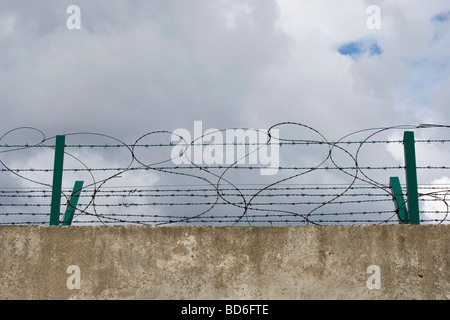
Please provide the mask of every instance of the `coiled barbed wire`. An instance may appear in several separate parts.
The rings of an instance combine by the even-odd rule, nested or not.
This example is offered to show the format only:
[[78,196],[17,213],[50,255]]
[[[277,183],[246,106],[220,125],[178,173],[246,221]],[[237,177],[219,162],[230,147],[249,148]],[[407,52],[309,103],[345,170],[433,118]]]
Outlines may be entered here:
[[[249,224],[260,223],[297,223],[312,224],[335,223],[397,223],[398,210],[386,210],[360,211],[353,209],[348,212],[332,213],[320,212],[324,207],[337,206],[383,202],[392,202],[393,195],[386,181],[378,181],[369,173],[376,171],[403,170],[405,166],[370,166],[360,164],[364,146],[379,144],[402,144],[402,140],[373,139],[378,135],[387,131],[439,128],[450,128],[443,125],[406,125],[359,130],[334,141],[330,141],[316,129],[301,123],[288,121],[278,123],[265,130],[246,128],[229,128],[212,130],[190,141],[172,131],[152,131],[142,135],[130,144],[109,135],[85,132],[64,134],[70,138],[77,137],[109,139],[114,143],[103,144],[66,144],[65,155],[79,164],[78,168],[64,168],[64,172],[89,174],[91,180],[82,187],[81,197],[88,200],[80,202],[75,209],[77,217],[85,217],[76,223],[131,223],[160,225],[178,223],[226,223],[237,224],[244,221]],[[51,150],[55,148],[53,141],[56,137],[47,138],[41,130],[30,127],[20,127],[9,131],[0,137],[0,173],[10,173],[22,180],[42,188],[38,190],[0,190],[0,217],[45,216],[49,213],[10,211],[16,208],[50,208],[50,203],[35,201],[51,197],[51,184],[31,177],[27,174],[52,174],[53,168],[19,168],[8,165],[2,157],[28,150],[37,149]],[[325,148],[325,155],[313,166],[281,165],[273,169],[292,173],[258,187],[242,187],[231,178],[230,172],[259,170],[268,166],[241,164],[253,154],[275,142],[279,147],[306,146],[317,146]],[[134,189],[109,189],[108,183],[130,172],[150,172],[187,178],[193,181],[188,188],[152,189],[138,186]],[[198,164],[189,155],[199,142],[201,146],[243,146],[250,147],[230,164]],[[95,168],[89,167],[80,157],[70,153],[70,149],[81,150],[125,150],[128,155],[125,165]],[[336,172],[350,179],[347,184],[337,187],[302,187],[286,185],[298,178],[320,171]],[[424,211],[424,213],[444,216],[438,219],[421,219],[426,222],[442,223],[447,221],[449,208],[447,198],[450,190],[426,185],[431,191],[419,193],[422,202],[436,201],[445,204],[445,210]],[[210,141],[212,136],[231,130],[251,131],[266,137],[266,141],[237,143],[222,142],[203,144],[204,140]],[[154,213],[110,213],[110,209],[115,207],[135,209],[161,206],[190,208],[203,207],[190,215],[175,215]],[[145,162],[137,150],[179,146],[183,147],[183,153],[157,161]],[[288,138],[278,138],[272,135],[272,131],[287,127],[301,128],[316,136],[316,139]],[[9,136],[29,130],[39,136],[34,142],[8,144],[4,142]],[[367,219],[322,219],[328,216],[362,215],[366,218],[368,214],[388,216],[377,220]],[[180,142],[145,143],[145,139],[161,135],[175,137]],[[236,208],[239,213],[231,215],[207,215],[216,207]],[[178,198],[189,199],[178,202],[162,201],[138,202],[128,198]],[[436,144],[447,144],[450,139],[418,139],[415,143]],[[422,169],[449,170],[448,166],[417,166]],[[71,190],[63,190],[62,195],[66,199],[65,206],[70,205]],[[341,165],[336,153],[350,161],[352,165]],[[188,160],[188,164],[176,165],[174,160],[183,157]],[[34,203],[11,202],[18,198],[33,199]],[[116,198],[116,203],[97,203],[102,199]],[[352,140],[353,136],[365,133],[364,139]],[[99,179],[97,173],[107,173],[106,177]],[[349,151],[348,146],[355,146],[357,150]],[[370,190],[371,192],[354,192],[361,189]],[[207,187],[200,188],[194,187],[200,183]],[[11,221],[0,224],[14,224],[19,222]],[[208,201],[197,201],[196,198],[204,198]],[[266,199],[280,199],[276,201],[266,201]],[[309,200],[310,197],[324,200]],[[128,201],[118,201],[119,197]]]

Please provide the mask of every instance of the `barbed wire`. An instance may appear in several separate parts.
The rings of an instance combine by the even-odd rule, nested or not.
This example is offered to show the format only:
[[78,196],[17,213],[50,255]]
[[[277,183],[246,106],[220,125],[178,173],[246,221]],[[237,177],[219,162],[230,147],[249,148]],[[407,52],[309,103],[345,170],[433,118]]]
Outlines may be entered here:
[[[364,141],[361,140],[357,141],[330,141],[328,144],[336,145],[341,144],[347,145],[364,143],[365,144],[403,144],[403,140],[370,140]],[[116,144],[66,144],[65,148],[76,148],[81,149],[85,148],[89,149],[98,148],[121,148],[126,147],[126,145]],[[31,147],[38,148],[54,148],[56,145],[34,145],[32,146],[28,144],[0,144],[0,148],[9,148],[22,149]],[[294,141],[290,142],[279,142],[278,145],[282,146],[286,145],[290,146],[295,145],[321,145],[326,144],[322,141]],[[173,147],[178,144],[173,143],[161,143],[157,144],[135,144],[134,147],[150,148],[153,147]],[[217,146],[237,146],[241,145],[250,146],[263,146],[267,144],[263,143],[252,143],[248,142],[244,143],[225,143],[213,143]],[[450,142],[450,139],[419,139],[414,141],[417,143],[440,143],[442,144]],[[204,145],[202,144],[197,144],[193,143],[192,146],[199,145]]]
[[[113,142],[102,144],[71,143],[65,145],[65,154],[72,162],[62,171],[69,174],[87,174],[91,181],[82,187],[80,198],[88,201],[81,201],[75,209],[74,224],[102,224],[123,223],[160,225],[187,223],[210,224],[295,224],[398,223],[398,214],[392,202],[393,195],[385,178],[381,181],[369,173],[383,172],[394,175],[405,169],[405,165],[363,165],[361,158],[363,147],[367,145],[378,145],[403,144],[402,140],[373,138],[383,133],[401,130],[414,130],[450,127],[441,125],[407,125],[359,130],[337,140],[329,141],[317,130],[304,124],[293,122],[280,122],[265,130],[238,128],[247,132],[255,132],[264,137],[263,141],[204,142],[209,135],[221,134],[230,129],[218,129],[191,140],[170,131],[154,131],[144,134],[130,144],[106,134],[80,132],[65,134],[70,138],[107,139]],[[53,173],[53,168],[19,167],[16,153],[55,149],[54,137],[47,138],[42,131],[31,127],[21,127],[9,131],[0,137],[0,174],[10,174],[29,186],[24,191],[16,187],[7,188],[0,186],[0,224],[46,224],[40,218],[48,220],[50,203],[37,200],[51,198],[51,186],[48,176]],[[253,155],[274,145],[285,148],[299,146],[305,147],[318,146],[325,148],[324,153],[314,166],[252,164],[250,160]],[[147,173],[190,179],[192,183],[184,187],[163,187],[138,185],[134,188],[109,186],[115,179],[135,172],[140,175]],[[450,192],[450,186],[426,185],[420,187],[419,197],[422,203],[441,203],[444,210],[421,210],[424,215],[437,215],[437,218],[422,217],[421,221],[431,223],[449,223],[447,197]],[[199,147],[245,147],[245,151],[225,164],[194,162],[195,150]],[[121,160],[127,158],[126,165],[105,166],[105,161],[95,163],[101,167],[88,166],[78,151],[125,150],[128,156],[122,156]],[[237,183],[231,173],[236,172],[239,178],[247,177],[241,172],[249,173],[262,169],[274,169],[283,173],[278,179],[258,186]],[[285,184],[321,171],[331,175],[338,173],[350,181],[341,185],[304,185],[293,182],[291,187]],[[159,150],[164,147],[179,147],[182,152],[149,163],[145,162],[139,152],[143,150]],[[273,132],[287,127],[305,130],[316,139],[278,137]],[[19,136],[31,131],[39,137],[33,142],[8,143],[4,141],[12,135]],[[179,142],[145,143],[145,140],[160,135],[166,135]],[[423,145],[446,144],[450,139],[421,139],[414,141]],[[450,166],[433,164],[428,166],[418,166],[417,170],[449,170]],[[178,207],[191,213],[161,214],[166,207]],[[68,207],[72,190],[67,188],[61,194],[66,199],[61,208]],[[14,208],[46,209],[41,212],[10,212]],[[240,212],[234,215],[224,215],[222,210],[212,215],[216,208]],[[327,218],[362,215],[365,219],[329,219]],[[357,205],[375,206],[376,210],[360,210]],[[152,212],[136,214],[138,208],[152,208]],[[341,165],[341,157],[352,164]],[[346,211],[337,212],[336,207],[345,207]],[[155,198],[169,199],[167,201],[150,201]],[[364,133],[363,139],[350,139]],[[205,187],[195,187],[200,181]],[[103,211],[118,208],[118,212]],[[99,179],[96,174],[107,174]],[[33,221],[19,218],[31,217]],[[346,147],[356,146],[355,151]],[[187,160],[180,165],[179,159]],[[16,165],[8,165],[7,160]],[[319,197],[322,201],[313,200]],[[195,201],[201,198],[205,201]]]

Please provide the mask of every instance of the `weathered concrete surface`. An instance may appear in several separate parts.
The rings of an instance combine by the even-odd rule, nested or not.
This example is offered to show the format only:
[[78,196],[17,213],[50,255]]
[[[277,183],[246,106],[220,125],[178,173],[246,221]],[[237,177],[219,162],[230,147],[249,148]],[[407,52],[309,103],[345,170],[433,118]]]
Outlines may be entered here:
[[[390,225],[386,226],[311,226],[289,227],[206,227],[86,226],[80,227],[0,226],[0,299],[450,299],[450,225],[435,226]],[[68,265],[78,265],[81,271],[81,288],[69,290],[66,283],[70,274],[66,273]],[[371,265],[378,265],[381,271],[381,289],[369,289],[366,282],[371,275],[366,270]]]

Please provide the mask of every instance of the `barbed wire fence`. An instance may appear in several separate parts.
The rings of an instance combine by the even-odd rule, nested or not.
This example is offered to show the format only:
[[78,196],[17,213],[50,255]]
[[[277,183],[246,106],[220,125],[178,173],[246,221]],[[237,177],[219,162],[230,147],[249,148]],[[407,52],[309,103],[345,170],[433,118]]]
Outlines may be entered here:
[[[420,223],[449,224],[447,196],[450,192],[450,179],[445,181],[450,166],[445,166],[450,138],[449,126],[435,125],[401,126],[360,130],[349,134],[340,139],[328,141],[322,133],[306,125],[293,122],[283,122],[274,125],[266,131],[247,128],[236,128],[248,134],[253,132],[264,138],[257,141],[225,141],[217,138],[229,129],[213,129],[191,140],[172,131],[155,131],[144,134],[132,143],[126,143],[114,137],[97,133],[69,133],[65,144],[61,212],[71,206],[72,186],[75,180],[84,180],[83,187],[79,191],[79,201],[74,208],[73,225],[145,224],[150,225],[267,225],[274,226],[291,225],[376,224],[399,224],[399,212],[393,204],[394,195],[389,184],[389,177],[396,176],[405,181],[403,160],[392,156],[402,151],[403,140],[395,134],[411,129],[428,137],[414,140],[418,148],[417,157],[423,165],[417,165],[418,176],[427,182],[419,184]],[[47,138],[43,132],[35,128],[23,127],[7,131],[0,139],[0,225],[28,224],[49,225],[54,171],[55,137]],[[273,167],[267,163],[261,164],[250,157],[264,149],[265,157],[272,151],[267,146],[278,146],[280,163]],[[207,148],[214,152],[224,151],[214,159],[225,158],[226,151],[234,150],[232,161],[201,162],[194,158],[196,152],[204,153]],[[260,169],[276,169],[276,174],[263,176]],[[275,129],[293,134],[274,136]],[[245,153],[237,153],[239,147],[245,148]],[[406,195],[406,186],[401,184]]]

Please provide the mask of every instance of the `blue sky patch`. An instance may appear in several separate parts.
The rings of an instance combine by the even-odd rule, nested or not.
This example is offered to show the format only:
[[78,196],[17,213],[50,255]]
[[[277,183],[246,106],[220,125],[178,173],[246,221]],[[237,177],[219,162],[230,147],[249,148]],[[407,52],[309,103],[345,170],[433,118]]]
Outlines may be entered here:
[[367,53],[369,56],[380,55],[384,52],[383,51],[376,41],[354,41],[356,42],[351,42],[343,45],[338,48],[338,52],[342,55],[346,55],[352,57],[355,61],[362,55]]
[[433,15],[432,21],[444,22],[445,21],[450,20],[450,11],[446,12],[448,13],[441,13],[434,16]]
[[351,42],[351,43],[346,44],[339,47],[338,52],[343,55],[353,56],[362,54],[361,53],[361,47],[359,43],[355,42]]
[[381,55],[383,51],[378,45],[377,43],[373,43],[369,48],[369,55]]

